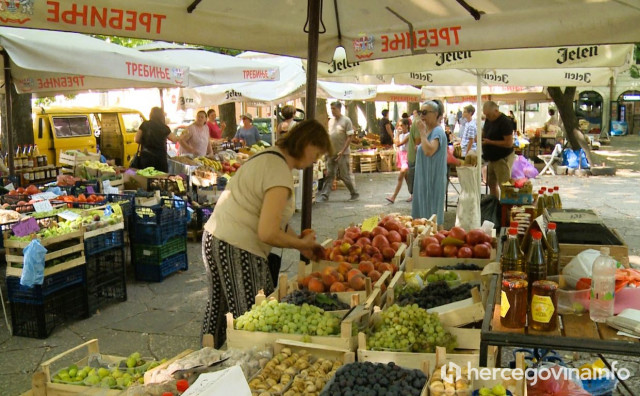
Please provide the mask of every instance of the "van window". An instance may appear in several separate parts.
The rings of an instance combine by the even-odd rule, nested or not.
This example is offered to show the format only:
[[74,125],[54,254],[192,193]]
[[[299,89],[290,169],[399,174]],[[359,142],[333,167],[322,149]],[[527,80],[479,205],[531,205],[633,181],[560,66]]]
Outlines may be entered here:
[[63,117],[52,117],[55,131],[56,137],[60,138],[84,136],[90,136],[91,132],[88,116],[65,116]]
[[139,113],[122,113],[122,117],[124,124],[126,132],[131,133],[136,133],[138,130],[141,124],[144,120]]
[[38,126],[38,139],[43,139],[44,120],[44,119],[45,118],[40,117],[39,119]]

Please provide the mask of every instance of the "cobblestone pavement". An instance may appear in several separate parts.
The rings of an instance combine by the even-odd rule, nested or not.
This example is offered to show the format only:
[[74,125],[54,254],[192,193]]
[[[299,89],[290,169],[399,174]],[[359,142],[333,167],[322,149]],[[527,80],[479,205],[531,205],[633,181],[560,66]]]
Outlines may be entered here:
[[[198,348],[201,322],[206,299],[205,271],[202,263],[200,244],[191,242],[188,246],[189,264],[188,271],[173,275],[161,283],[135,282],[129,263],[128,300],[105,308],[91,318],[59,326],[48,339],[41,340],[10,336],[3,319],[0,323],[0,395],[16,395],[30,388],[31,376],[41,363],[54,356],[89,339],[96,338],[100,340],[100,350],[109,354],[125,356],[137,350],[143,355],[160,358],[173,356],[187,348]],[[562,194],[564,207],[591,208],[601,215],[607,225],[616,228],[627,242],[632,255],[640,256],[640,173],[638,157],[640,139],[635,136],[614,139],[611,146],[605,146],[597,154],[607,162],[618,165],[618,175],[610,177],[543,176],[533,181],[535,186],[559,185]],[[349,195],[345,188],[332,192],[329,202],[313,205],[313,228],[317,231],[319,239],[335,237],[337,229],[376,214],[394,212],[409,213],[408,193],[405,186],[394,205],[388,205],[384,198],[393,192],[397,173],[356,174],[356,180],[361,199],[356,202],[347,202]],[[285,251],[282,270],[293,276],[297,270],[298,255],[292,251]],[[621,356],[621,360],[637,379],[639,359]],[[450,209],[445,216],[447,228],[455,221],[455,209]],[[579,353],[575,361],[592,360],[596,358]],[[291,224],[299,230],[300,214],[296,213]],[[640,382],[634,379],[631,384],[640,395]],[[0,287],[6,297],[5,282],[1,279]],[[571,352],[561,352],[574,360]],[[450,190],[455,200],[455,192],[451,186]],[[0,271],[4,277],[4,264]],[[509,354],[505,351],[505,363]]]

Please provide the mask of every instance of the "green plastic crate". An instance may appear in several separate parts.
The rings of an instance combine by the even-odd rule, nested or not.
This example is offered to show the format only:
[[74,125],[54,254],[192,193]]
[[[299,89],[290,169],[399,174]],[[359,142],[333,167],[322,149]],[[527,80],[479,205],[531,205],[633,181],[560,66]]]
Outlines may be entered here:
[[187,237],[176,237],[168,240],[165,244],[159,245],[152,245],[132,244],[132,254],[134,261],[146,264],[160,265],[162,261],[168,257],[181,253],[186,252],[187,244]]

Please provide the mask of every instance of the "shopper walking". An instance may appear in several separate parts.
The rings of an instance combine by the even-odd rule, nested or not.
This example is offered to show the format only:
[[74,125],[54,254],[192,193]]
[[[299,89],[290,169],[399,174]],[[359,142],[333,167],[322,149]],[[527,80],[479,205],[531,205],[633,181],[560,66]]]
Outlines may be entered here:
[[276,130],[276,140],[285,135],[297,122],[293,119],[296,112],[296,108],[291,105],[287,105],[282,108],[281,113],[284,119],[278,126]]
[[506,115],[500,112],[497,104],[492,101],[486,101],[483,106],[483,112],[485,116],[485,122],[483,127],[482,150],[482,156],[484,160],[488,161],[487,170],[487,182],[491,194],[499,198],[500,194],[499,186],[503,183],[509,181],[511,177],[511,169],[515,158],[513,146],[514,141],[513,136],[512,122]]
[[420,121],[416,122],[420,136],[421,142],[417,150],[414,186],[413,191],[412,218],[429,218],[436,213],[438,226],[442,226],[444,219],[444,208],[447,183],[447,142],[444,130],[440,125],[443,113],[443,108],[437,101],[428,101],[421,106]]
[[203,334],[214,334],[215,348],[220,348],[226,341],[226,312],[233,312],[234,318],[248,311],[254,302],[255,296],[261,289],[268,295],[275,289],[266,257],[273,247],[297,249],[308,258],[316,259],[313,252],[323,248],[315,242],[315,232],[306,232],[299,236],[287,225],[295,209],[292,169],[306,169],[331,149],[330,139],[324,127],[317,120],[307,120],[298,124],[284,137],[276,142],[275,146],[255,155],[240,168],[218,200],[214,212],[206,224],[203,236],[202,254],[209,281],[209,296],[202,329]]
[[[406,180],[406,176],[408,171],[407,154],[407,143],[410,139],[409,126],[410,122],[408,117],[400,119],[395,141],[397,147],[396,156],[396,165],[398,169],[400,169],[395,190],[391,197],[386,199],[389,203],[393,204],[398,195],[403,183],[403,180]],[[412,188],[409,189],[411,195]]]
[[337,173],[338,178],[344,182],[351,195],[349,201],[354,201],[359,198],[359,194],[355,188],[349,163],[350,149],[349,147],[354,133],[352,122],[349,118],[341,114],[342,104],[337,101],[330,104],[333,117],[329,122],[329,130],[331,141],[335,155],[327,155],[326,159],[327,171],[327,175],[324,180],[322,189],[315,202],[324,202],[328,201],[333,182]]
[[414,118],[410,128],[409,137],[406,143],[407,155],[407,165],[408,167],[406,176],[406,180],[410,195],[410,197],[406,202],[411,202],[413,198],[414,185],[415,171],[415,167],[417,147],[420,143],[420,135],[417,124],[420,119],[419,110],[413,110],[413,116]]
[[153,167],[157,170],[164,172],[168,172],[167,148],[167,140],[176,141],[176,137],[171,132],[170,128],[166,125],[164,113],[162,109],[158,107],[153,107],[150,112],[149,120],[142,123],[133,140],[140,145],[140,163],[139,167],[142,169],[149,167]]

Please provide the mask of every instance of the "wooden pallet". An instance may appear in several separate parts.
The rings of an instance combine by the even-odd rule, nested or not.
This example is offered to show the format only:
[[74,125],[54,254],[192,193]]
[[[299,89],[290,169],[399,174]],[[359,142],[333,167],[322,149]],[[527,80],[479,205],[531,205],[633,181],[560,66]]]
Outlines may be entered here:
[[361,156],[360,159],[360,164],[359,168],[361,173],[367,173],[376,172],[377,170],[377,163],[376,156]]

